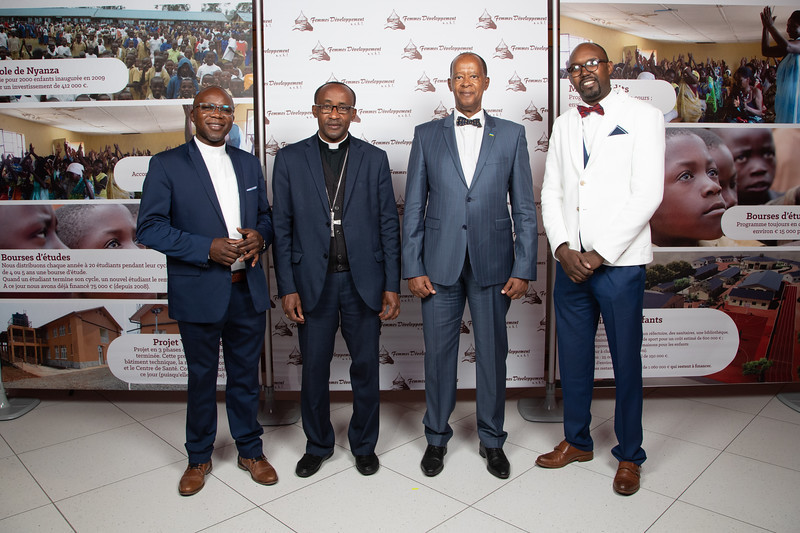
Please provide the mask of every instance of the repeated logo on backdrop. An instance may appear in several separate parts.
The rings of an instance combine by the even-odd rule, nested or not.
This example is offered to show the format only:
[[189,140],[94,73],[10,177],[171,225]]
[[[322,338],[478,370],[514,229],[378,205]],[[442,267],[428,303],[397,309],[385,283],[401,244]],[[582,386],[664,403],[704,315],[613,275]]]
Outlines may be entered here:
[[[476,52],[485,59],[492,83],[484,95],[484,108],[489,114],[525,125],[537,194],[542,178],[547,139],[544,107],[536,103],[547,103],[547,32],[545,5],[525,5],[526,13],[519,15],[520,4],[507,1],[469,12],[460,1],[448,0],[434,4],[424,0],[414,0],[388,9],[385,4],[334,7],[319,0],[312,0],[301,7],[269,2],[264,5],[265,17],[271,21],[270,31],[265,33],[265,71],[271,81],[265,83],[266,112],[271,120],[265,136],[269,181],[273,159],[280,148],[313,135],[318,125],[310,113],[314,90],[327,81],[342,81],[356,91],[358,111],[350,125],[350,134],[387,152],[399,216],[404,216],[406,168],[415,126],[426,121],[448,119],[455,103],[448,87],[450,61],[461,52]],[[402,281],[400,318],[382,324],[379,357],[382,389],[403,390],[424,388],[422,321],[419,300],[411,295]],[[545,271],[543,259],[538,281],[531,284],[527,296],[513,303],[507,318],[509,330],[509,386],[527,386],[544,383],[544,307]],[[278,390],[299,390],[302,356],[297,343],[296,326],[275,312],[272,321],[275,385]],[[468,309],[461,329],[459,353],[459,387],[474,387],[476,352]],[[330,381],[332,389],[349,388],[349,356],[344,341],[338,336]],[[545,244],[542,238],[539,254],[544,258]]]

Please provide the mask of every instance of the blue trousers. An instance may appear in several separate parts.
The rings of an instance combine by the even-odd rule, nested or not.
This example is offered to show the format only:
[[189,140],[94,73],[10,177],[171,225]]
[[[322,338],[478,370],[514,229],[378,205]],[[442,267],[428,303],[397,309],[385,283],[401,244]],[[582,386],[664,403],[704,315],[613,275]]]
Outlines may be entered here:
[[473,324],[476,356],[476,414],[479,439],[488,448],[502,448],[508,434],[503,430],[505,403],[506,377],[506,360],[508,349],[506,315],[510,305],[510,298],[501,293],[502,285],[480,286],[475,279],[468,258],[457,282],[450,286],[434,284],[436,293],[422,300],[423,329],[426,353],[424,358],[426,401],[427,407],[423,422],[428,443],[437,446],[445,446],[453,434],[449,419],[456,402],[458,354],[461,322],[467,300]]
[[220,339],[222,341],[224,362],[227,377],[226,386],[226,407],[230,430],[240,455],[245,458],[256,458],[262,454],[262,428],[257,420],[260,394],[258,370],[266,326],[266,313],[256,311],[253,306],[247,283],[232,284],[232,291],[227,312],[219,322],[209,323],[178,322],[188,368],[188,388],[185,447],[191,464],[208,462],[212,455],[217,426],[216,385],[218,371]]
[[330,397],[329,390],[330,366],[333,356],[336,331],[340,328],[351,358],[350,375],[353,398],[353,412],[347,432],[352,454],[357,455],[367,455],[373,453],[378,439],[380,410],[379,357],[379,344],[380,322],[376,311],[368,307],[359,295],[350,272],[327,273],[324,289],[319,301],[312,312],[304,312],[306,322],[298,327],[300,349],[303,357],[301,394],[301,409],[303,428],[307,438],[306,453],[323,456],[332,451],[335,444],[335,435],[330,419]]
[[611,354],[616,386],[616,398],[614,428],[618,443],[611,451],[619,461],[628,461],[640,464],[647,458],[643,449],[642,410],[643,406],[641,353],[643,296],[645,279],[645,266],[610,267],[601,265],[586,282],[577,284],[571,281],[558,262],[554,291],[559,362],[563,395],[565,440],[580,450],[590,451],[594,448],[590,434],[591,408],[595,361],[595,337],[600,316],[602,315]]

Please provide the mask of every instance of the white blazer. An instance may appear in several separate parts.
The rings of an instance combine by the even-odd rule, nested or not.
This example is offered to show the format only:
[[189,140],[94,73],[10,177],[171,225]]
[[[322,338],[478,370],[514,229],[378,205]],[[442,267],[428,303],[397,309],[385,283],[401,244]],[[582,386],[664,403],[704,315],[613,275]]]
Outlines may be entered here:
[[647,264],[653,259],[649,220],[660,204],[663,194],[665,136],[663,114],[654,107],[615,90],[601,101],[604,111],[585,169],[581,119],[576,108],[570,109],[556,119],[550,139],[541,198],[543,223],[553,252],[564,242],[573,250],[594,250],[604,258],[607,266],[626,266]]

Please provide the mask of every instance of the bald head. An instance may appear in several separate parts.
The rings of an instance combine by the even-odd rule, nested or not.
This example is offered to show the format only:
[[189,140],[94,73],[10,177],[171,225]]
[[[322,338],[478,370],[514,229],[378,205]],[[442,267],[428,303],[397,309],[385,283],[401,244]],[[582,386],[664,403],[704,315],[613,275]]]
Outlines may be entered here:
[[194,106],[207,101],[212,94],[216,95],[225,99],[227,104],[233,107],[233,102],[232,98],[225,90],[218,86],[211,86],[201,90],[195,97],[193,103]]
[[608,56],[603,47],[593,43],[581,43],[572,51],[567,68],[571,83],[583,101],[589,105],[593,105],[599,102],[612,91],[610,80],[614,65],[608,61]]
[[195,136],[199,141],[211,146],[222,146],[225,142],[225,137],[232,128],[234,117],[234,110],[233,101],[230,95],[220,87],[212,86],[201,90],[195,97],[191,117],[195,127]]
[[575,47],[569,58],[570,64],[573,63],[573,59],[577,54],[581,53],[586,50],[591,50],[592,53],[597,54],[596,58],[604,60],[608,60],[608,56],[607,53],[603,47],[595,43],[588,42],[584,42]]

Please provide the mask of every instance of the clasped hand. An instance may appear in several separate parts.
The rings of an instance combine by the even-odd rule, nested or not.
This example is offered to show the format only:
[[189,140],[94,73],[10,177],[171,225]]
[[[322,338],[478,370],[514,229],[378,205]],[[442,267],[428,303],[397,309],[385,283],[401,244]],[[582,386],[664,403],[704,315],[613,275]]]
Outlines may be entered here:
[[262,237],[259,232],[253,229],[247,229],[237,228],[237,231],[244,237],[240,239],[225,238],[221,237],[213,239],[209,252],[210,259],[225,266],[230,266],[237,260],[244,262],[252,258],[251,267],[255,266],[259,259],[264,242]]
[[568,277],[575,283],[582,283],[588,280],[592,275],[596,269],[602,265],[604,261],[603,257],[595,251],[581,252],[571,249],[564,243],[557,248],[555,255]]

